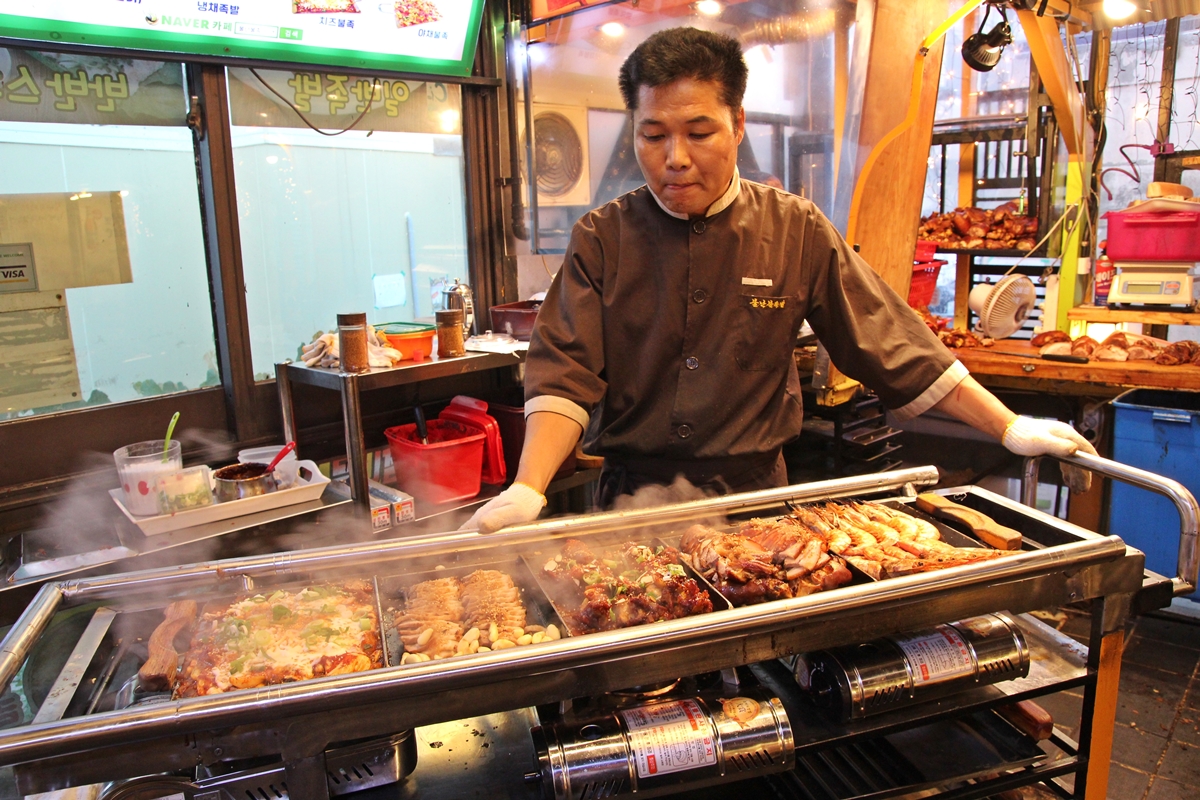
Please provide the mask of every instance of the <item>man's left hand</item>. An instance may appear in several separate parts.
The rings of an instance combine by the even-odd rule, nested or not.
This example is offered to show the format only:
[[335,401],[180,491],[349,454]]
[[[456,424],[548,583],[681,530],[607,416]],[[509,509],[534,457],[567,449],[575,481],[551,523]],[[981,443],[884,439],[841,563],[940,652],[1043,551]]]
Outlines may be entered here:
[[[1064,459],[1080,451],[1092,455],[1098,455],[1093,445],[1071,426],[1059,421],[1037,419],[1025,416],[1018,416],[1009,424],[1000,441],[1011,452],[1025,456],[1050,455]],[[1063,462],[1061,466],[1064,480],[1073,492],[1085,492],[1090,488],[1091,472]]]

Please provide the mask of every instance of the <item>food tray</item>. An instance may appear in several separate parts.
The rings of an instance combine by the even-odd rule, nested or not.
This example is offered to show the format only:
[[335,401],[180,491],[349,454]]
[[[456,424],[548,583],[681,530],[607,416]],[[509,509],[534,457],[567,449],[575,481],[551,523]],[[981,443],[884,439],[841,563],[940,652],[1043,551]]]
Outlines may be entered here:
[[[525,563],[541,591],[548,599],[551,606],[559,618],[563,620],[565,631],[572,636],[586,635],[587,631],[580,630],[574,623],[574,610],[577,605],[568,598],[563,588],[551,580],[542,577],[542,568],[546,561],[560,553],[562,540],[558,540],[557,546],[541,548],[522,555]],[[701,576],[688,564],[681,561],[676,561],[684,570],[687,576],[693,579],[708,595],[712,602],[714,611],[730,609],[732,605],[714,586]],[[629,540],[628,536],[589,542],[589,546],[593,551],[617,546]],[[668,543],[657,538],[650,541],[650,546],[668,545]]]
[[408,587],[427,580],[452,577],[461,578],[477,570],[496,570],[509,574],[520,591],[526,610],[526,624],[535,624],[544,627],[554,624],[564,636],[569,635],[563,620],[553,607],[526,565],[521,559],[514,558],[496,562],[439,569],[401,575],[376,577],[377,596],[381,610],[385,663],[391,666],[398,665],[405,650],[396,628],[396,615],[401,610]]
[[272,493],[225,502],[165,515],[138,516],[131,513],[122,502],[120,488],[110,490],[109,494],[125,516],[147,536],[160,534],[204,524],[318,499],[330,482],[329,478],[323,475],[313,461],[301,460],[298,465],[298,477],[295,485]]

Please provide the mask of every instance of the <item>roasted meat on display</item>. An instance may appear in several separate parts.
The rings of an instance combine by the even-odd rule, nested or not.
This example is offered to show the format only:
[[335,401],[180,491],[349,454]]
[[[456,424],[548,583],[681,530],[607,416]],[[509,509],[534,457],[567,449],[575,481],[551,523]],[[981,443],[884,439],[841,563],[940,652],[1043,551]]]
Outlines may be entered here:
[[403,610],[395,616],[395,626],[404,646],[401,664],[415,663],[560,638],[561,634],[553,624],[545,627],[527,624],[527,613],[519,589],[508,574],[498,570],[479,569],[461,578],[448,577],[423,581],[406,588]]
[[688,576],[680,562],[681,554],[672,547],[650,547],[629,542],[605,551],[598,558],[581,540],[567,539],[560,553],[543,565],[544,575],[557,583],[561,596],[566,594],[577,609],[564,613],[564,621],[573,634],[615,629],[713,611],[712,600],[694,579]]
[[743,523],[735,532],[727,533],[696,524],[684,532],[680,544],[690,563],[736,606],[804,595],[845,585],[854,578],[842,559],[874,579],[928,571],[999,557],[1004,553],[984,548],[957,548],[942,541],[936,527],[924,520],[876,503],[828,503],[797,507],[789,516],[776,519],[754,519]]

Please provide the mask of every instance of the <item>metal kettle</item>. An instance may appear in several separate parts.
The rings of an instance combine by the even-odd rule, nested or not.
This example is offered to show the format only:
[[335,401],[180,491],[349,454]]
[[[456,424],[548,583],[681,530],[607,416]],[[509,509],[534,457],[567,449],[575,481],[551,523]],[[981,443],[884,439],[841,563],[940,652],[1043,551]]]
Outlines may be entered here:
[[455,279],[453,285],[443,289],[443,308],[448,309],[463,309],[463,324],[464,338],[471,337],[474,320],[474,311],[473,292],[470,286]]

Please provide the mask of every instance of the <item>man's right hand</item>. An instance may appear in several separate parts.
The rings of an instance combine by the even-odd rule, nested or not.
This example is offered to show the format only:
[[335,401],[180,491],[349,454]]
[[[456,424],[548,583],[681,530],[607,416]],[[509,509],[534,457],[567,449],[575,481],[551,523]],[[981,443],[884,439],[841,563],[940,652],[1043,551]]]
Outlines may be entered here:
[[526,484],[515,483],[479,508],[475,513],[459,530],[477,530],[483,534],[490,534],[502,528],[534,521],[539,515],[547,500],[542,494]]

